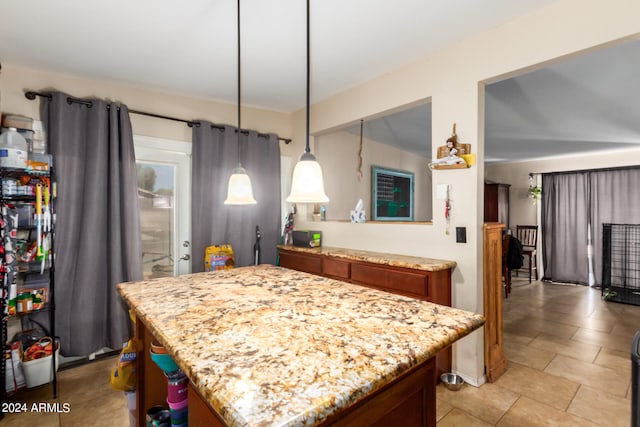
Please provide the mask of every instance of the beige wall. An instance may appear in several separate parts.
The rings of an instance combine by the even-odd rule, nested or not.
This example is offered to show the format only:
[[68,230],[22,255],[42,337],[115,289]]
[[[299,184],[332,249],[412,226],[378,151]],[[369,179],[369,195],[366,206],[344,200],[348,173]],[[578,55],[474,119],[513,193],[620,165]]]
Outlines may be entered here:
[[[323,231],[324,243],[328,246],[339,246],[455,260],[458,264],[453,273],[453,306],[477,312],[483,312],[482,279],[482,190],[484,175],[483,82],[494,81],[589,48],[640,33],[640,2],[633,0],[617,0],[606,2],[595,0],[562,0],[522,18],[468,39],[410,65],[332,97],[313,106],[312,133],[321,133],[402,105],[431,97],[434,148],[449,136],[452,123],[457,123],[458,141],[472,144],[472,152],[477,154],[478,165],[465,170],[443,170],[433,172],[433,185],[451,183],[452,213],[451,226],[467,226],[467,244],[456,244],[454,235],[445,235],[445,221],[442,215],[442,201],[434,200],[434,225],[353,224],[332,222],[305,224],[306,215],[299,215],[298,227],[315,226]],[[478,331],[454,345],[454,369],[474,385],[483,382],[483,345],[482,332]]]
[[428,159],[363,137],[362,162],[362,177],[359,181],[356,174],[360,136],[344,131],[339,131],[315,137],[315,148],[314,153],[322,166],[325,179],[325,190],[330,196],[331,201],[327,206],[327,220],[349,220],[350,211],[355,207],[357,200],[362,198],[368,219],[372,219],[371,204],[371,166],[375,165],[414,173],[414,217],[416,221],[431,221],[431,172],[427,167]]
[[[31,101],[24,98],[24,90],[37,90],[56,89],[77,97],[98,97],[124,103],[131,109],[181,118],[186,120],[205,119],[220,124],[237,124],[237,104],[220,103],[109,82],[90,80],[62,74],[13,66],[3,63],[0,75],[0,112],[20,114],[39,120],[39,100]],[[289,114],[256,109],[242,106],[242,127],[263,132],[273,132],[284,138],[290,138],[292,133],[292,120]],[[184,141],[191,141],[191,128],[182,123],[132,114],[131,119],[134,134]],[[286,153],[288,149],[282,142],[281,149]]]
[[533,161],[518,162],[490,165],[485,166],[487,179],[497,182],[511,184],[510,191],[510,212],[509,219],[512,230],[518,224],[537,224],[536,208],[527,197],[527,189],[529,184],[528,177],[529,173],[537,174],[564,171],[640,165],[640,149],[633,148],[631,149],[615,150],[607,152],[576,154],[571,156],[562,156]]

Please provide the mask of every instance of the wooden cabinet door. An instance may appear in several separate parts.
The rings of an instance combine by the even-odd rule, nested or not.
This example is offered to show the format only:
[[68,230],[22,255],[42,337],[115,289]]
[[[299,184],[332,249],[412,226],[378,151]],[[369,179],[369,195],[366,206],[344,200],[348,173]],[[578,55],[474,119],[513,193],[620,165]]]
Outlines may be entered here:
[[350,279],[350,268],[351,264],[349,261],[341,260],[329,257],[323,257],[322,262],[322,273],[327,276],[337,278],[344,280]]
[[320,257],[309,254],[298,254],[284,251],[280,251],[279,258],[279,265],[283,267],[314,274],[322,274],[322,261]]

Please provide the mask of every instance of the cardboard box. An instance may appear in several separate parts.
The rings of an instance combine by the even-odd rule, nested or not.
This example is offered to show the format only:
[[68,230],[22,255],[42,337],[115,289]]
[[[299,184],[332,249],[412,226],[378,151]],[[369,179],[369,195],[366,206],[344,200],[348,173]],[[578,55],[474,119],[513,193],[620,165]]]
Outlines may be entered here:
[[2,117],[2,121],[1,126],[9,128],[11,127],[24,130],[28,130],[33,131],[33,119],[25,116],[13,114],[3,114]]

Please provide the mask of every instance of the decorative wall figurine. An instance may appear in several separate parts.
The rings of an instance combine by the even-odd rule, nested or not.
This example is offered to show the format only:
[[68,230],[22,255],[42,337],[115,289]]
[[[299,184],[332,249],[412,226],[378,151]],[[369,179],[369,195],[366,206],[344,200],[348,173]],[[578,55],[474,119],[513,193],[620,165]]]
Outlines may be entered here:
[[457,141],[456,126],[454,122],[453,127],[452,134],[446,141],[446,145],[438,147],[437,154],[438,159],[430,163],[429,166],[431,169],[446,168],[463,168],[467,167],[465,160],[459,154],[467,154],[469,144],[463,144],[464,148],[460,146]]
[[458,142],[456,131],[456,122],[453,125],[452,135],[446,140],[446,145],[439,146],[437,150],[437,159],[429,164],[430,169],[444,169],[467,168],[475,163],[475,156],[470,153],[470,144],[463,144]]

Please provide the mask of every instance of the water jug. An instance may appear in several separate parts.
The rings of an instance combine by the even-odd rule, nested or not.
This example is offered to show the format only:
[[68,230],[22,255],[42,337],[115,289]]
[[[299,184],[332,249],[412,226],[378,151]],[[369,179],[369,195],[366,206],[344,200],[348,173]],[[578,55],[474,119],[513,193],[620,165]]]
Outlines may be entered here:
[[18,133],[17,128],[10,128],[0,135],[0,167],[21,168],[26,168],[28,156],[28,146],[24,137]]

